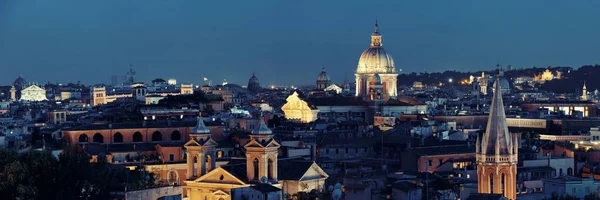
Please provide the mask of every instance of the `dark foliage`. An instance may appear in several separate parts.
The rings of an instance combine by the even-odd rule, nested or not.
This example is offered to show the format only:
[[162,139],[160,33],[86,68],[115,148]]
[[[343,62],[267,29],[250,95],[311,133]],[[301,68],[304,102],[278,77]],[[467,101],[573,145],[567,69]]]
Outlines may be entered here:
[[33,151],[18,155],[14,151],[4,150],[0,150],[0,191],[0,195],[5,199],[110,199],[110,191],[124,191],[126,186],[136,188],[143,188],[152,185],[153,181],[151,178],[146,178],[148,173],[139,170],[131,171],[122,167],[113,166],[105,162],[91,163],[89,157],[81,155],[76,155],[68,153],[61,154],[58,159],[46,151]]

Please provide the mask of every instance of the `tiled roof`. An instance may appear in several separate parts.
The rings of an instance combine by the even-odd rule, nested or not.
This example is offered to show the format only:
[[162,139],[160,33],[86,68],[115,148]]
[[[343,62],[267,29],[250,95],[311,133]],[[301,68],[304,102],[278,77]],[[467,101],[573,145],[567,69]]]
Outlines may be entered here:
[[[108,154],[106,153],[117,152],[129,152],[148,151],[152,151],[156,150],[154,146],[157,145],[152,143],[130,144],[102,144],[92,143],[90,144],[85,144],[85,147],[84,151],[91,155],[98,155],[101,153]],[[78,145],[83,146],[84,144],[80,144]]]
[[300,160],[279,160],[278,163],[278,179],[283,180],[300,180],[305,173],[309,170],[313,163],[312,161]]

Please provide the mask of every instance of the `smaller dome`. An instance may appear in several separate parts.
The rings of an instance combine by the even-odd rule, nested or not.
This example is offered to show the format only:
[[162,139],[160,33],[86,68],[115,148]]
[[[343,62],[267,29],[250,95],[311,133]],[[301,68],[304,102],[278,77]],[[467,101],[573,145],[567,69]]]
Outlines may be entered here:
[[249,80],[249,84],[252,83],[258,83],[259,81],[257,77],[256,77],[254,73],[253,74],[252,76]]
[[13,87],[14,85],[17,90],[21,90],[23,89],[27,86],[27,82],[20,74],[19,76],[13,83]]
[[207,127],[206,127],[202,118],[201,115],[199,115],[197,121],[198,119],[196,127],[193,128],[191,132],[191,134],[210,134],[210,129]]
[[[510,84],[508,80],[506,78],[502,77],[499,80],[501,91],[502,89],[502,94],[509,94],[511,90]],[[495,86],[496,82],[496,80],[494,83]],[[495,89],[495,88],[496,87],[492,88]]]
[[264,119],[261,113],[261,117],[259,119],[259,126],[253,130],[252,129],[252,134],[257,135],[268,135],[272,134],[271,128],[270,130],[266,125],[264,121]]
[[317,81],[329,81],[330,79],[330,78],[327,74],[324,67],[323,66],[322,71],[317,77]]

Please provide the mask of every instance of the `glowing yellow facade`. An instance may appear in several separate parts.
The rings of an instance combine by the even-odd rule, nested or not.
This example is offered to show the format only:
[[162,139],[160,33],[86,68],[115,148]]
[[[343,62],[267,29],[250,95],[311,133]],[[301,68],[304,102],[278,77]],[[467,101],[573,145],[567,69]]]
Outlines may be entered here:
[[281,107],[284,112],[286,119],[291,120],[298,120],[301,122],[306,123],[314,121],[317,119],[318,110],[313,110],[308,106],[307,102],[299,98],[297,92],[295,92],[286,99],[287,103]]
[[544,72],[534,76],[534,81],[537,82],[544,83],[545,81],[549,81],[555,79],[561,79],[562,75],[563,74],[559,71],[556,71],[556,77],[553,72],[552,72],[548,69],[547,68]]

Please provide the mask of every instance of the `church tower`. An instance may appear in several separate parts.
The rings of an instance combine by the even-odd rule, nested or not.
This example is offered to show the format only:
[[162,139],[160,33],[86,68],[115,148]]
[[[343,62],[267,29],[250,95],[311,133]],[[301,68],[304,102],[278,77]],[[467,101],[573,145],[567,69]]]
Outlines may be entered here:
[[199,113],[197,124],[190,133],[190,140],[183,146],[186,148],[187,166],[187,179],[193,178],[197,178],[209,172],[216,167],[215,161],[216,157],[214,149],[218,145],[215,141],[211,139],[210,135],[210,129],[206,127],[200,113]]
[[371,44],[362,54],[359,60],[355,76],[356,76],[356,91],[355,96],[360,97],[366,100],[370,100],[370,81],[376,74],[379,76],[382,87],[382,98],[393,98],[397,97],[397,77],[398,77],[392,56],[385,51],[382,44],[382,37],[380,33],[378,24],[376,22],[374,31],[371,37]]
[[17,100],[16,97],[16,89],[13,85],[10,90],[10,99],[11,101],[15,101]]
[[[280,146],[273,138],[272,131],[266,126],[262,112],[259,119],[259,126],[253,130],[250,136],[250,141],[244,146],[246,150],[246,159],[247,177],[250,182],[262,182],[266,181],[270,183],[278,183],[277,170],[277,162],[278,150]],[[266,178],[266,180],[262,179]]]
[[500,194],[509,199],[516,199],[516,180],[517,170],[519,134],[514,133],[510,134],[508,130],[502,97],[501,86],[499,82],[500,78],[498,75],[494,84],[494,93],[487,125],[486,130],[484,134],[479,134],[477,138],[476,151],[476,156],[478,180],[478,193],[489,194]]
[[584,82],[582,92],[581,100],[586,101],[588,100],[588,97],[586,85],[585,80]]

